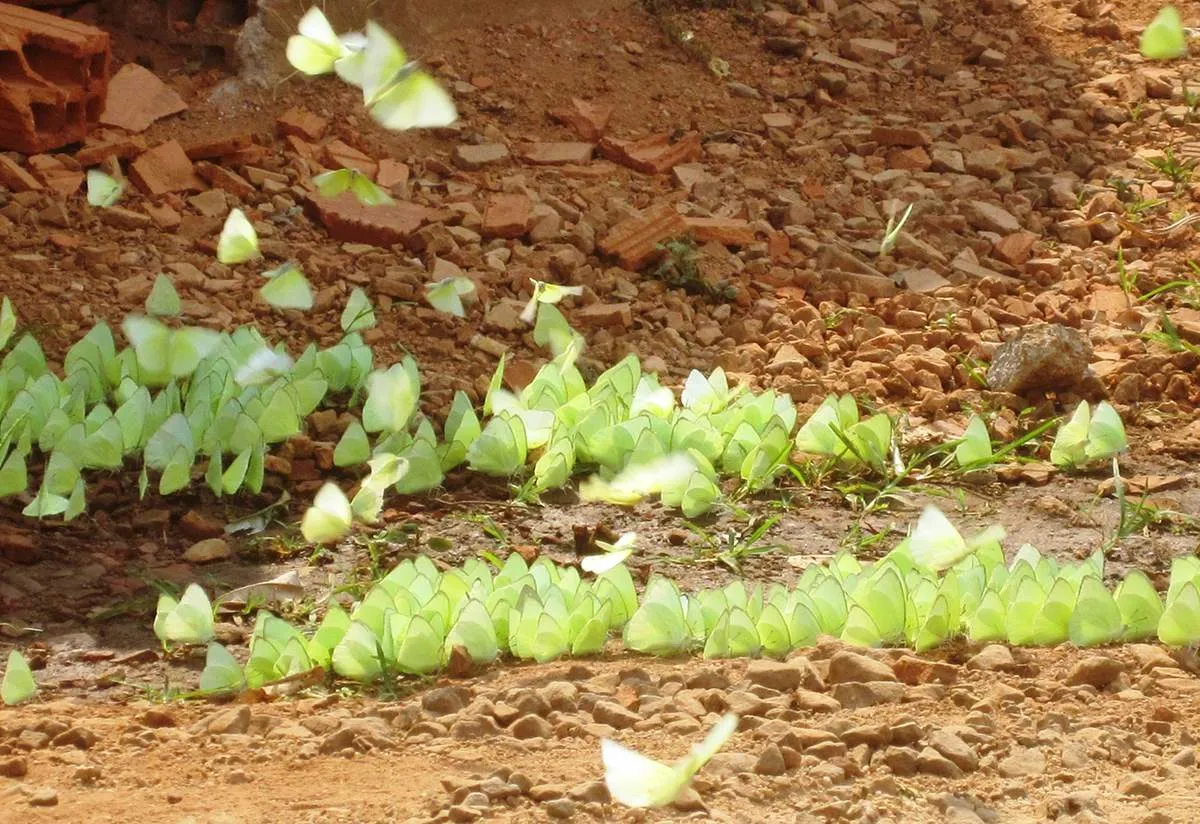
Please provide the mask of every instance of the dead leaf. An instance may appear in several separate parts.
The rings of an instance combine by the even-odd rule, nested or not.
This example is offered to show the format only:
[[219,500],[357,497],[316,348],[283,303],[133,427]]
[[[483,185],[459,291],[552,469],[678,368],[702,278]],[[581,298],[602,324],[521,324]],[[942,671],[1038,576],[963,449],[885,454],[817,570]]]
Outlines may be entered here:
[[[1178,487],[1183,484],[1186,479],[1182,476],[1174,475],[1139,475],[1123,478],[1126,496],[1140,496]],[[1102,496],[1112,496],[1115,491],[1115,482],[1113,478],[1107,478],[1098,484],[1097,493]]]
[[272,579],[240,587],[217,597],[215,604],[227,611],[236,611],[239,607],[243,607],[253,599],[267,603],[275,603],[299,600],[304,595],[304,587],[296,570],[291,570]]

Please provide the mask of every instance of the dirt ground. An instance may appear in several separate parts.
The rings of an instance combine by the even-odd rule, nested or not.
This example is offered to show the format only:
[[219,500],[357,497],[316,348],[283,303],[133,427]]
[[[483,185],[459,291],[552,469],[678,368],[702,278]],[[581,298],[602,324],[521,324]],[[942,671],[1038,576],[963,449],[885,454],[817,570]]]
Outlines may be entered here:
[[[400,559],[424,551],[449,564],[478,553],[537,552],[568,564],[594,533],[638,531],[637,579],[659,570],[694,588],[731,578],[790,582],[803,566],[845,549],[878,558],[932,499],[966,528],[1004,524],[1010,551],[1027,542],[1059,558],[1081,559],[1104,545],[1112,574],[1139,567],[1163,585],[1172,558],[1200,551],[1199,415],[1200,286],[1186,284],[1142,301],[1155,287],[1194,276],[1195,229],[1145,233],[1194,212],[1200,186],[1151,166],[1167,150],[1200,161],[1196,107],[1185,92],[1200,59],[1152,67],[1137,56],[1137,33],[1158,8],[1151,1],[821,2],[764,8],[637,7],[592,19],[467,31],[410,47],[453,90],[463,118],[456,129],[396,136],[374,127],[351,92],[329,78],[256,89],[180,50],[118,37],[117,60],[146,63],[191,105],[143,134],[150,145],[174,137],[187,147],[244,134],[266,149],[255,163],[296,179],[296,160],[274,134],[276,117],[295,106],[329,120],[329,137],[410,168],[404,196],[436,211],[452,229],[403,254],[333,240],[288,195],[256,191],[242,203],[273,228],[267,257],[299,259],[319,293],[314,312],[279,314],[254,299],[255,275],[214,263],[211,245],[222,222],[182,196],[159,198],[183,216],[177,228],[109,225],[76,196],[58,206],[49,196],[0,195],[0,287],[54,360],[99,318],[113,325],[140,305],[158,271],[172,275],[190,321],[222,329],[256,322],[268,338],[333,343],[345,295],[360,285],[376,300],[380,324],[368,338],[384,363],[412,352],[425,378],[424,409],[440,420],[456,388],[481,399],[501,345],[532,369],[545,358],[513,316],[534,277],[585,285],[584,298],[563,310],[588,336],[584,368],[597,371],[631,351],[675,386],[693,369],[723,365],[737,380],[791,394],[805,414],[829,391],[848,392],[906,416],[911,438],[957,435],[972,409],[996,414],[993,432],[1010,439],[1083,397],[1110,396],[1131,429],[1124,476],[1153,480],[1155,515],[1122,534],[1119,505],[1102,491],[1105,473],[1064,477],[1035,465],[967,482],[914,484],[871,506],[871,494],[842,485],[782,482],[776,491],[691,525],[656,504],[624,509],[582,503],[569,491],[517,506],[502,485],[453,472],[439,494],[389,501],[386,531],[322,551],[301,543],[294,522],[320,480],[299,471],[272,475],[264,496],[219,502],[200,492],[138,502],[134,472],[95,479],[88,515],[69,525],[27,522],[18,503],[0,506],[0,654],[18,645],[36,666],[42,701],[0,713],[0,822],[387,822],[715,820],[733,822],[1191,822],[1200,819],[1195,739],[1200,738],[1200,681],[1194,656],[1143,644],[1095,651],[955,647],[919,657],[892,650],[859,655],[832,643],[779,662],[662,661],[620,656],[536,666],[502,665],[468,678],[424,680],[400,696],[316,689],[285,699],[227,706],[163,699],[194,684],[203,658],[161,659],[150,627],[158,585],[197,581],[216,591],[297,571],[314,605],[336,592],[347,598]],[[738,288],[732,302],[690,295],[596,253],[595,240],[632,210],[683,201],[690,216],[751,220],[760,230],[753,245],[700,242],[702,274]],[[742,714],[740,730],[674,809],[644,814],[610,804],[600,779],[599,739],[613,736],[653,757],[677,758],[727,709]],[[608,161],[542,166],[519,160],[525,144],[581,138],[549,114],[575,97],[613,106],[606,133],[623,138],[699,132],[704,150],[689,174],[647,175]],[[974,376],[1020,327],[1046,321],[1078,328],[1093,346],[1091,383],[1075,391],[1021,396],[983,390]],[[480,240],[480,214],[488,192],[529,192],[537,202],[538,238]],[[284,488],[294,497],[265,534],[230,538],[231,558],[201,565],[181,560],[186,548],[276,500]],[[452,266],[478,282],[481,300],[458,322],[417,301],[417,285]],[[891,197],[918,205],[892,257],[875,257]],[[455,161],[457,146],[504,143],[511,155],[476,170]],[[225,615],[220,637],[244,653],[250,616]],[[900,272],[909,287],[877,296],[860,291]],[[587,308],[621,302],[628,315],[596,324]],[[1162,344],[1163,316],[1180,331],[1178,352]],[[744,539],[764,519],[776,519],[755,547]],[[1116,245],[1136,283],[1122,291]],[[877,129],[925,135],[919,147]],[[1198,19],[1200,3],[1179,3],[1186,22]],[[709,71],[709,57],[728,63],[727,78]]]

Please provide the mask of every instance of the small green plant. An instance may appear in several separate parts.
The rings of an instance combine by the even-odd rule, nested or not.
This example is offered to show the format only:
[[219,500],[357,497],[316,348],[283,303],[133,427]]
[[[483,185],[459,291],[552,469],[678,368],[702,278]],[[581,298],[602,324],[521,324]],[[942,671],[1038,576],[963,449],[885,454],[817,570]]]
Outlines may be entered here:
[[1177,156],[1173,146],[1168,146],[1164,151],[1163,156],[1148,158],[1147,163],[1161,174],[1179,186],[1189,181],[1193,175],[1198,162],[1194,159],[1185,159]]
[[1194,119],[1200,112],[1200,92],[1193,91],[1188,85],[1186,79],[1182,81],[1182,98],[1185,105],[1188,109],[1188,120]]
[[1119,246],[1117,250],[1116,266],[1119,286],[1126,297],[1127,303],[1131,301],[1133,297],[1137,286],[1138,276],[1138,272],[1135,270],[1131,272],[1126,265],[1123,251],[1123,247]]
[[1178,329],[1165,311],[1161,312],[1159,320],[1159,330],[1142,333],[1142,339],[1161,345],[1173,353],[1188,352],[1200,355],[1200,347],[1182,339]]
[[702,275],[698,264],[701,256],[692,237],[684,237],[662,243],[658,247],[664,254],[663,258],[650,274],[673,288],[681,288],[690,294],[703,295],[712,299],[723,300],[733,300],[737,294],[737,289],[726,281],[711,282]]
[[[1180,279],[1167,282],[1148,291],[1138,299],[1141,304],[1163,295],[1174,295],[1179,303],[1190,308],[1200,308],[1200,279]],[[1195,261],[1189,261],[1189,266],[1200,276],[1200,268]]]
[[1136,223],[1141,222],[1147,214],[1165,205],[1166,201],[1162,199],[1149,199],[1136,196],[1125,204],[1125,216],[1128,221]]
[[782,544],[766,542],[766,534],[779,522],[780,517],[776,515],[769,516],[751,515],[743,513],[745,520],[740,524],[735,524],[724,530],[713,534],[692,521],[685,521],[685,526],[700,539],[700,553],[712,558],[738,574],[741,570],[741,563],[745,558],[770,552],[783,548]]
[[1128,200],[1134,193],[1134,181],[1117,176],[1115,176],[1105,181],[1114,191],[1119,200],[1124,201]]

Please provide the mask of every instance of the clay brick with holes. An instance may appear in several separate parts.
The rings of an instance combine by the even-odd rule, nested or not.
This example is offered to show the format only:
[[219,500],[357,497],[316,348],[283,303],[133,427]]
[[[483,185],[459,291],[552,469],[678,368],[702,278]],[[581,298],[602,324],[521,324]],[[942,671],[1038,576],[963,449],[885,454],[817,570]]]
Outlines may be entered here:
[[0,3],[0,149],[33,154],[48,151],[83,140],[105,106],[111,57],[109,35],[98,28],[19,6]]

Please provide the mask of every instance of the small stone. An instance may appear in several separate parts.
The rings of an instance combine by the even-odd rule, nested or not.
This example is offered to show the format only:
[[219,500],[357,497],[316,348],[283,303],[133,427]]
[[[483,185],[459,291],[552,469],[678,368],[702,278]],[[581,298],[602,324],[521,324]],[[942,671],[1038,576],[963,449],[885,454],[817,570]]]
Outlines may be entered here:
[[231,558],[232,553],[231,548],[223,538],[208,538],[195,543],[184,552],[182,558],[189,563],[204,563]]
[[1087,684],[1102,690],[1124,673],[1125,667],[1123,663],[1115,659],[1105,656],[1090,656],[1076,664],[1066,680],[1067,686],[1074,686]]
[[451,806],[447,811],[448,820],[457,824],[464,824],[478,820],[483,817],[483,812],[475,808],[462,805]]
[[57,806],[59,802],[58,794],[55,789],[47,787],[35,788],[28,798],[28,802],[30,806],[41,807],[50,807]]
[[614,702],[608,701],[598,701],[592,711],[592,716],[596,722],[610,726],[616,729],[627,729],[642,720],[640,715]]
[[998,205],[984,201],[973,200],[966,204],[966,216],[971,225],[975,228],[984,231],[988,231],[1003,235],[1011,234],[1020,231],[1021,226],[1016,217]]
[[1146,780],[1138,777],[1131,777],[1120,784],[1119,791],[1122,795],[1146,798],[1153,798],[1162,794],[1163,790]]
[[1010,671],[1017,665],[1010,650],[1007,646],[997,644],[991,644],[986,646],[978,653],[966,661],[966,668],[970,670],[997,671]]
[[549,817],[556,819],[570,819],[575,815],[577,806],[576,802],[565,798],[557,798],[543,804],[543,808]]
[[497,163],[507,159],[510,153],[505,145],[497,143],[487,143],[475,145],[462,145],[456,146],[452,153],[452,159],[455,165],[464,170],[477,170],[489,165]]
[[774,776],[783,775],[786,771],[786,764],[780,747],[773,743],[768,745],[760,755],[754,767],[754,772],[760,775]]
[[789,692],[798,688],[801,684],[803,674],[800,668],[792,663],[775,661],[768,659],[755,659],[749,665],[746,672],[746,679],[751,683],[767,687],[782,692]]
[[903,699],[907,688],[902,684],[892,681],[873,681],[869,682],[847,682],[833,685],[831,692],[833,698],[843,707],[849,709],[858,709],[890,703],[897,703]]
[[1006,778],[1015,778],[1025,776],[1035,776],[1042,775],[1046,769],[1046,758],[1040,750],[1031,748],[1016,748],[1013,753],[1001,760],[997,766],[999,773]]
[[891,667],[886,664],[864,655],[848,651],[842,651],[835,654],[830,660],[827,682],[833,684],[850,682],[897,681],[896,677]]
[[933,748],[926,746],[917,757],[916,766],[918,771],[932,775],[949,778],[958,778],[962,776],[963,772],[954,762],[946,758]]
[[1079,383],[1084,376],[1092,356],[1091,346],[1078,330],[1058,324],[1038,324],[1021,328],[1014,337],[1002,344],[994,353],[987,374],[988,385],[992,390],[1016,394],[1033,389],[1046,390],[1070,389]]
[[721,752],[714,756],[705,768],[705,775],[712,780],[719,781],[743,774],[754,773],[760,759],[748,753],[728,752]]
[[28,764],[27,759],[23,756],[14,756],[0,760],[0,776],[11,778],[19,778],[25,776],[28,771]]
[[978,756],[972,747],[965,742],[956,734],[945,728],[934,732],[928,736],[928,745],[935,751],[951,761],[961,770],[965,772],[974,771],[978,766]]
[[544,718],[538,715],[530,714],[520,718],[511,725],[510,730],[513,736],[518,739],[545,738],[553,737],[554,727]]
[[427,692],[422,696],[421,703],[423,709],[436,716],[448,715],[462,710],[470,699],[470,692],[460,687],[438,687]]

